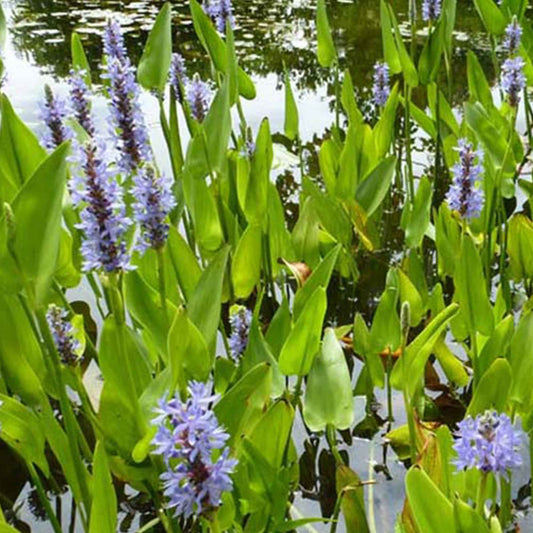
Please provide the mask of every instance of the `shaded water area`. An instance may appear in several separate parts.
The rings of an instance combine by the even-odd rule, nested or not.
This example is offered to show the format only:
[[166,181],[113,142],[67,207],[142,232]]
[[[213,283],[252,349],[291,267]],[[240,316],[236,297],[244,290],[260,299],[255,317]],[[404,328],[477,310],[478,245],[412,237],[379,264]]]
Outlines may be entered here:
[[[253,0],[235,0],[236,46],[241,65],[252,77],[257,87],[257,98],[243,105],[249,123],[255,132],[263,116],[270,119],[273,133],[282,131],[284,116],[283,68],[288,68],[300,111],[301,134],[305,149],[306,165],[312,175],[318,176],[317,150],[334,119],[334,81],[329,71],[318,67],[315,50],[315,2],[306,0],[279,0],[272,2]],[[7,80],[5,91],[24,120],[39,130],[38,105],[42,98],[44,83],[50,83],[64,89],[70,66],[70,35],[75,29],[82,38],[96,82],[102,52],[100,36],[107,17],[116,16],[125,31],[127,47],[134,64],[138,62],[150,27],[162,4],[158,1],[88,1],[25,0],[3,3],[9,19],[9,32],[6,59]],[[362,396],[356,396],[356,429],[343,433],[343,453],[348,454],[351,467],[364,479],[373,478],[378,484],[368,492],[373,494],[377,531],[390,531],[395,517],[402,509],[404,495],[403,482],[405,467],[383,443],[382,437],[386,430],[386,397],[380,397],[371,404]],[[329,17],[342,66],[350,70],[361,109],[371,118],[373,110],[367,104],[373,63],[382,58],[379,4],[377,0],[332,1],[328,2]],[[334,279],[328,293],[328,324],[342,325],[353,321],[354,309],[369,318],[383,289],[388,268],[399,260],[402,247],[399,225],[401,198],[392,196],[382,230],[381,250],[357,258],[360,277],[356,286]],[[293,503],[306,516],[331,516],[335,502],[335,460],[320,439],[308,436],[300,421],[301,491]],[[4,445],[0,443],[0,502],[10,520],[22,531],[48,531],[37,496],[30,488],[24,469]],[[474,49],[489,78],[494,80],[489,44],[471,0],[458,0],[458,19],[454,39],[455,57],[448,95],[452,104],[464,101],[467,95],[466,52]],[[209,77],[209,64],[194,32],[187,1],[173,1],[175,48],[184,56],[188,73]],[[279,149],[277,156],[277,183],[290,221],[297,219],[299,175],[293,156]],[[142,523],[151,517],[151,509],[141,496],[125,487],[120,507],[120,531],[136,531]],[[146,93],[143,102],[155,149],[162,167],[168,166],[159,127],[157,101]],[[453,422],[463,416],[463,410],[450,394],[435,387],[435,403]],[[415,147],[416,175],[431,171],[431,162],[424,157],[426,139],[419,133]],[[529,469],[526,463],[513,481],[513,497],[519,499],[529,478]],[[391,1],[400,21],[402,32],[408,35],[407,0]],[[52,504],[60,507],[66,525],[72,502],[67,494],[52,499]],[[404,423],[400,396],[393,396],[395,426]],[[95,109],[105,127],[103,102],[97,100]],[[533,531],[533,524],[525,517],[522,525],[525,531]],[[422,109],[426,103],[415,93],[415,100]],[[286,142],[280,134],[273,139],[282,144]],[[427,258],[430,263],[434,260],[429,249]]]

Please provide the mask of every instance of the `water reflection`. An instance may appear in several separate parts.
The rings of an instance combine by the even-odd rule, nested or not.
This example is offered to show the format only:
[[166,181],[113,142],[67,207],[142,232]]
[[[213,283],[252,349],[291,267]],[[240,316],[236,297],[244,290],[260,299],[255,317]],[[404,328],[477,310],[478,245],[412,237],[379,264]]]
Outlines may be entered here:
[[[18,52],[38,65],[45,72],[57,77],[67,76],[70,66],[70,36],[74,30],[81,34],[92,69],[96,70],[101,56],[100,33],[106,18],[113,15],[119,19],[126,33],[126,42],[134,64],[138,61],[149,28],[163,2],[159,1],[118,1],[22,0],[13,5],[11,30],[13,44]],[[279,0],[275,2],[265,2],[261,0],[235,0],[237,50],[243,67],[257,78],[274,73],[281,77],[284,62],[291,73],[295,87],[300,91],[314,91],[327,81],[328,72],[318,66],[315,54],[315,2],[310,0]],[[329,16],[336,43],[343,62],[350,70],[355,86],[369,86],[373,62],[381,57],[381,35],[379,23],[379,2],[375,0],[335,1],[329,3]],[[186,0],[172,1],[174,18],[173,24],[175,47],[186,57],[188,69],[207,74],[209,66],[195,35]],[[474,47],[481,55],[481,60],[488,68],[490,61],[479,19],[471,2],[459,0],[458,12],[460,16],[456,34],[456,53],[467,47]],[[460,101],[466,88],[464,73],[464,61],[453,61],[454,93]],[[406,23],[407,0],[397,0],[392,2],[400,22]]]

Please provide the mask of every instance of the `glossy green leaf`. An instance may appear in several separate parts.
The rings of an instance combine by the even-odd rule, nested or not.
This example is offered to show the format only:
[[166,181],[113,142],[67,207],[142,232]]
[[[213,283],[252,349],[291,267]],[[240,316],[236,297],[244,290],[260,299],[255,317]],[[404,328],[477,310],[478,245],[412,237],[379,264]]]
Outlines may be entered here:
[[313,431],[323,431],[328,424],[340,430],[349,428],[353,424],[354,412],[352,390],[350,375],[343,351],[333,329],[329,328],[325,331],[320,352],[315,358],[308,376],[304,400],[303,416],[307,426]]
[[138,399],[151,380],[151,371],[143,353],[141,352],[139,344],[134,332],[127,325],[118,323],[111,314],[106,319],[101,333],[98,362],[106,383],[121,393],[132,405],[136,405]]
[[156,89],[162,91],[166,85],[171,62],[172,50],[171,19],[171,6],[168,2],[163,5],[149,34],[138,66],[137,75],[138,81],[145,89],[150,90]]
[[350,123],[361,123],[364,121],[363,116],[358,107],[355,97],[355,93],[353,84],[349,69],[345,69],[344,74],[341,92],[341,102],[345,111],[349,118]]
[[[195,30],[198,37],[203,46],[209,54],[216,68],[219,72],[226,73],[228,67],[227,62],[226,45],[219,35],[209,17],[207,16],[202,7],[196,0],[190,0],[190,7]],[[251,99],[255,98],[256,94],[255,86],[249,76],[239,67],[238,70],[238,77],[239,91],[242,96],[247,99]]]
[[208,377],[214,362],[214,356],[210,355],[206,341],[201,332],[190,318],[188,312],[183,308],[177,309],[177,311],[170,329],[168,339],[168,354],[173,376],[174,384],[179,383],[182,387],[186,382],[186,378],[189,377],[196,380],[205,381]]
[[483,105],[485,109],[490,109],[494,106],[491,89],[479,60],[473,51],[469,50],[467,54],[467,75],[470,98],[471,102],[479,101]]
[[284,79],[285,83],[285,117],[284,128],[285,136],[291,140],[296,139],[299,135],[299,118],[298,109],[292,89],[288,71],[285,69]]
[[234,386],[229,389],[215,406],[214,410],[218,420],[225,428],[230,436],[229,443],[230,447],[234,441],[239,440],[242,434],[248,434],[254,426],[270,399],[272,376],[272,371],[268,363],[261,363],[245,374]]
[[37,301],[44,296],[55,270],[59,248],[61,229],[61,208],[67,172],[66,159],[68,151],[68,144],[63,144],[47,157],[21,189],[13,201],[12,207],[15,220],[15,237],[13,245],[13,250],[26,281],[32,284],[35,292],[35,297]]
[[455,527],[452,503],[448,500],[433,481],[421,468],[414,466],[407,473],[405,482],[406,486],[407,496],[412,513],[419,530],[425,533],[449,533],[456,530]]
[[437,359],[448,379],[456,385],[460,387],[467,385],[470,379],[464,365],[441,338],[434,344],[434,353]]
[[364,210],[368,216],[371,216],[380,205],[386,196],[396,169],[396,156],[390,156],[381,161],[377,166],[358,186],[355,195],[356,200]]
[[226,154],[232,126],[230,110],[230,94],[229,82],[227,78],[218,91],[202,124],[198,126],[193,138],[188,147],[185,162],[185,172],[197,179],[202,179],[216,171],[223,172],[226,159]]
[[328,193],[335,196],[337,178],[337,174],[339,170],[339,162],[341,151],[337,143],[330,139],[326,139],[321,145],[319,153],[319,160],[320,170],[326,186]]
[[220,311],[222,296],[222,289],[226,266],[228,259],[229,249],[226,247],[220,250],[203,273],[188,303],[188,310],[190,318],[204,337],[211,354],[214,355],[218,328],[220,321]]
[[41,422],[35,414],[27,407],[15,399],[0,393],[0,438],[29,463],[36,464],[48,477],[49,473],[48,463],[45,454],[45,445],[44,428]]
[[514,214],[511,218],[508,224],[508,242],[507,249],[510,260],[510,265],[513,278],[517,281],[528,279],[533,279],[533,222],[523,214]]
[[385,61],[388,65],[392,73],[395,74],[400,73],[402,68],[400,59],[396,45],[392,28],[392,23],[388,5],[384,0],[380,0],[380,22],[384,55]]
[[457,524],[457,531],[464,533],[489,533],[489,529],[484,519],[474,508],[463,501],[456,494],[454,501],[454,512]]
[[455,276],[454,280],[456,290],[455,295],[457,300],[461,307],[462,315],[466,321],[469,332],[478,331],[486,335],[490,335],[494,327],[494,318],[491,305],[487,294],[486,285],[480,256],[471,238],[467,235],[463,235],[461,251],[455,271]]
[[37,407],[46,401],[43,389],[43,384],[46,373],[46,368],[41,355],[40,347],[32,331],[30,323],[19,300],[14,296],[0,294],[0,321],[2,332],[2,340],[0,344],[0,367],[2,376],[12,393],[19,395],[28,406]]
[[237,184],[239,203],[249,222],[261,223],[266,215],[268,203],[268,189],[269,179],[273,156],[272,142],[268,120],[264,119],[261,123],[256,140],[256,148],[253,155],[251,164],[248,168],[248,160],[242,160],[241,167],[238,172],[238,184]]
[[260,225],[251,224],[246,229],[240,239],[235,252],[232,265],[232,281],[235,294],[236,297],[245,299],[249,296],[260,279],[262,256],[262,231]]
[[531,377],[533,370],[533,312],[530,311],[522,317],[516,329],[511,342],[510,363],[512,368],[513,384],[511,392],[511,399],[515,402],[524,406],[528,405],[532,396]]
[[474,0],[474,4],[488,32],[495,36],[501,35],[504,31],[507,24],[506,19],[496,4],[493,0]]
[[7,96],[0,95],[1,108],[0,145],[0,200],[10,202],[16,195],[20,187],[29,179],[46,156],[46,152],[40,145],[34,133],[23,123],[15,112]]
[[[138,271],[130,271],[125,277],[125,298],[129,313],[139,322],[154,341],[160,354],[166,357],[167,345],[167,340],[169,325],[164,311],[161,306],[161,301],[159,292],[150,287],[142,277]],[[174,317],[176,310],[176,306],[167,300],[168,317]]]
[[433,191],[432,186],[427,177],[424,176],[420,179],[413,203],[406,203],[402,214],[401,225],[405,232],[405,237],[406,245],[411,248],[418,248],[421,244],[430,222],[430,218],[432,198]]
[[450,321],[458,311],[458,304],[451,304],[436,315],[420,334],[408,345],[405,353],[401,355],[399,363],[394,366],[391,376],[391,383],[393,387],[400,390],[407,386],[408,393],[412,395],[420,385],[424,370],[427,360],[431,353],[435,344],[442,334]]
[[167,243],[167,247],[171,260],[175,274],[185,299],[189,300],[201,276],[201,270],[196,257],[191,249],[185,240],[175,228],[171,227],[169,231],[169,237]]
[[419,59],[418,68],[421,83],[425,85],[437,80],[440,70],[442,56],[445,46],[445,40],[446,18],[444,14],[439,19],[429,36],[426,40]]
[[505,357],[508,353],[514,329],[514,321],[512,315],[508,315],[497,324],[492,334],[487,340],[480,351],[476,371],[479,379],[497,357]]
[[426,310],[420,294],[417,289],[404,271],[399,268],[398,273],[400,293],[400,302],[408,302],[410,307],[410,323],[411,327],[416,327],[422,319],[425,311]]
[[309,298],[304,308],[293,326],[281,351],[279,359],[280,370],[286,375],[297,375],[304,376],[308,374],[310,370],[315,356],[318,352],[323,322],[327,305],[326,291],[323,287],[318,287]]
[[511,366],[507,360],[502,358],[497,358],[482,376],[474,391],[474,394],[467,411],[467,415],[476,416],[489,409],[496,409],[499,413],[504,411],[508,400],[513,378]]
[[389,3],[388,5],[390,20],[394,29],[394,39],[396,46],[397,52],[401,66],[401,69],[406,83],[412,87],[416,87],[419,82],[417,71],[403,40],[395,14]]
[[336,485],[337,497],[340,497],[342,491],[341,509],[344,517],[347,533],[364,533],[369,532],[365,511],[365,506],[363,489],[361,481],[355,472],[345,465],[341,464],[336,468]]
[[0,5],[0,51],[3,51],[4,49],[7,36],[7,27],[6,18],[2,7]]
[[89,526],[89,533],[112,533],[116,532],[117,526],[117,501],[104,444],[100,441],[98,441],[95,448],[93,463],[93,493],[94,497],[92,502]]
[[71,48],[72,64],[73,68],[79,71],[83,71],[83,78],[88,87],[91,87],[92,83],[91,76],[91,71],[89,63],[84,49],[83,44],[78,33],[74,31],[71,35]]
[[317,31],[317,55],[319,63],[322,67],[331,67],[333,63],[337,60],[337,55],[330,28],[327,14],[325,0],[318,0],[317,5],[317,13],[316,17]]
[[397,307],[399,292],[397,287],[387,287],[382,294],[377,308],[374,315],[370,333],[370,348],[373,352],[378,353],[389,348],[392,352],[397,349],[401,341],[401,330]]
[[331,279],[332,273],[340,253],[341,246],[337,245],[331,249],[318,266],[314,269],[302,288],[298,290],[295,296],[293,306],[293,311],[295,319],[297,320],[307,303],[318,287],[327,288]]

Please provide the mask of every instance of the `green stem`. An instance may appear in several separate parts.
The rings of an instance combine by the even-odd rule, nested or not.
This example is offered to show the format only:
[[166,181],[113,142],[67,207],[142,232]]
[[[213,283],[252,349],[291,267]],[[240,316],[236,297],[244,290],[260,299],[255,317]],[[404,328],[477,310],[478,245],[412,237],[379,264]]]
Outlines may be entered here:
[[340,96],[339,69],[338,60],[335,64],[335,122],[337,130],[341,129],[340,128],[340,110],[339,108]]
[[54,341],[50,332],[44,311],[38,308],[35,313],[43,339],[48,351],[52,364],[56,384],[59,395],[60,407],[63,417],[70,451],[72,460],[82,495],[84,505],[88,516],[91,505],[91,494],[87,482],[87,473],[83,464],[78,445],[78,425],[66,392],[66,388],[62,376],[60,359],[56,349]]
[[337,446],[336,441],[335,429],[333,425],[329,424],[326,427],[326,437],[332,453],[335,459],[337,466],[345,464],[340,454]]
[[119,286],[119,282],[118,273],[114,272],[109,275],[109,292],[111,311],[116,321],[117,325],[121,325],[125,323],[125,312],[122,297]]
[[486,486],[488,477],[488,473],[481,472],[481,478],[480,482],[478,486],[476,501],[476,510],[479,515],[484,518],[484,508],[485,498]]
[[40,500],[49,519],[55,533],[62,533],[61,525],[46,495],[44,488],[37,472],[34,467],[32,463],[28,461],[26,464],[27,468]]
[[407,84],[404,91],[405,105],[405,117],[404,132],[406,147],[406,158],[408,179],[409,195],[411,203],[414,202],[414,184],[413,169],[411,149],[410,112],[410,107],[411,89]]
[[161,307],[163,310],[165,316],[165,320],[168,326],[169,320],[166,293],[165,266],[164,248],[159,248],[156,250],[157,258],[157,266],[159,286],[160,300]]
[[511,520],[511,473],[509,473],[509,480],[507,480],[502,476],[500,476],[501,502],[501,508],[499,518],[502,528],[505,531],[507,527]]

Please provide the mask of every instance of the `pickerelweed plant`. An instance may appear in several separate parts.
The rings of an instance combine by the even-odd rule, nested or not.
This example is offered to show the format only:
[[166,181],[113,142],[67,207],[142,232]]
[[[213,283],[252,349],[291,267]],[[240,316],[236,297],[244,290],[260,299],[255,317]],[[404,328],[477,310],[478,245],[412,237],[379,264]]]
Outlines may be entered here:
[[[454,95],[456,0],[409,2],[410,41],[404,36],[390,2],[379,0],[383,48],[372,61],[370,92],[351,76],[348,61],[337,50],[325,0],[316,3],[316,70],[326,82],[332,125],[314,136],[316,144],[302,140],[310,111],[303,115],[289,62],[278,57],[285,115],[281,131],[273,131],[268,118],[250,123],[244,111],[254,104],[256,89],[236,45],[240,7],[225,1],[190,1],[191,21],[208,64],[196,73],[191,44],[174,43],[171,4],[165,4],[154,22],[138,65],[133,64],[120,23],[111,18],[102,30],[103,57],[87,60],[80,37],[74,33],[67,102],[60,87],[45,88],[40,141],[16,114],[6,95],[1,94],[0,164],[0,436],[21,460],[53,531],[117,532],[122,508],[140,504],[139,531],[194,532],[268,532],[315,528],[335,533],[342,515],[347,531],[482,532],[517,530],[526,487],[517,487],[532,454],[533,286],[533,240],[531,166],[533,112],[530,105],[533,42],[524,2],[474,1],[489,37],[495,79],[488,79],[475,52],[466,54],[467,85]],[[405,505],[395,524],[377,525],[377,507],[390,474],[391,448],[405,467]],[[383,445],[383,455],[360,472],[350,461],[370,436]],[[297,188],[292,208],[282,193],[285,175],[275,168],[283,158],[295,163]],[[62,486],[69,486],[73,508],[70,526],[50,499]],[[322,516],[302,516],[301,499],[320,500]],[[143,102],[154,100],[160,123],[145,120]],[[0,513],[0,529],[12,530],[15,513]],[[95,394],[88,369],[102,376]],[[394,228],[395,243],[387,242],[387,228]],[[163,137],[163,151],[150,143]],[[340,298],[348,312],[336,313]]]

